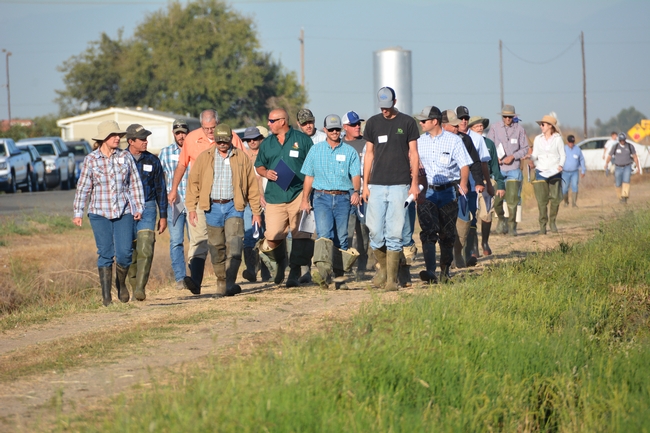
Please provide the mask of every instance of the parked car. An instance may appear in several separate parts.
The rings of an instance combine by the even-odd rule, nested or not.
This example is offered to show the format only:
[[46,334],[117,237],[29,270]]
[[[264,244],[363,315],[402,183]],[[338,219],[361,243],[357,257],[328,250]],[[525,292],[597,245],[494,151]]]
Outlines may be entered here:
[[75,179],[79,179],[80,174],[83,161],[86,155],[92,152],[92,148],[90,144],[86,141],[82,139],[78,141],[69,141],[65,142],[69,149],[74,153],[75,161]]
[[41,156],[45,163],[45,180],[47,188],[53,188],[60,185],[62,190],[68,190],[75,185],[75,168],[74,155],[68,148],[64,141],[59,137],[39,137],[20,140],[18,143],[21,145],[29,144],[34,146]]
[[[31,161],[31,171],[32,179],[33,191],[43,191],[46,189],[45,180],[45,163],[38,152],[36,148],[32,145],[19,145],[18,148],[22,151],[29,154]],[[27,188],[22,191],[28,191]]]
[[[605,161],[607,159],[603,159],[603,155],[605,144],[610,138],[609,136],[605,137],[595,137],[584,140],[576,144],[576,146],[580,147],[584,156],[587,170],[597,170],[604,171]],[[628,139],[627,142],[634,146],[641,166],[645,169],[650,167],[650,150],[649,146],[639,144]]]
[[0,138],[0,187],[9,193],[15,193],[19,186],[23,186],[30,191],[33,187],[32,182],[32,177],[30,172],[31,166],[31,160],[28,154],[22,152],[16,145],[13,139],[7,138]]

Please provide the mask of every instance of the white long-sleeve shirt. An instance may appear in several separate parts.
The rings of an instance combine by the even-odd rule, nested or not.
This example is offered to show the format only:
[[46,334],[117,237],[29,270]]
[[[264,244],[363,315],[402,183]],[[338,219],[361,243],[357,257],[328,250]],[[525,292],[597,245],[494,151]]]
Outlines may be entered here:
[[559,133],[555,133],[547,140],[542,133],[534,138],[533,151],[531,157],[532,160],[535,164],[536,169],[540,171],[555,170],[564,165],[566,157],[563,140]]

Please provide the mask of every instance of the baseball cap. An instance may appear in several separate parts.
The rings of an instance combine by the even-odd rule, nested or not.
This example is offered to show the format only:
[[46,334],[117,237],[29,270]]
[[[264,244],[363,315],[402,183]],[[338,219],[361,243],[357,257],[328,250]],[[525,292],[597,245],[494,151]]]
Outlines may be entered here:
[[311,110],[307,109],[308,108],[304,108],[299,110],[297,114],[297,118],[298,122],[302,125],[303,124],[311,121],[311,122],[315,121],[315,118]]
[[573,135],[568,135],[567,140],[567,141],[571,143],[575,143],[575,136]]
[[423,109],[420,113],[420,114],[413,116],[417,119],[420,120],[437,119],[441,119],[442,114],[438,108],[434,106],[427,106],[423,108]]
[[243,140],[247,140],[256,139],[260,137],[262,137],[262,133],[260,131],[257,127],[247,127],[244,132]]
[[217,142],[230,142],[232,138],[232,133],[231,129],[228,125],[224,124],[220,124],[218,125],[217,125],[214,132],[215,140]]
[[334,114],[329,114],[331,115],[326,116],[324,122],[324,127],[327,129],[331,129],[336,128],[340,129],[342,128],[342,124],[341,119],[338,115]]
[[259,131],[261,135],[265,138],[267,138],[269,134],[269,132],[267,128],[263,126],[259,125],[256,126],[256,127]]
[[383,87],[379,89],[377,96],[379,103],[379,108],[393,108],[393,102],[396,98],[395,97],[395,92],[392,88],[388,87]]
[[361,119],[357,113],[353,111],[348,111],[342,118],[342,125],[358,123],[359,122],[364,121],[364,119]]
[[[626,140],[627,138],[626,134],[624,133],[620,133],[618,136],[618,140],[620,141],[622,140]],[[128,129],[127,130],[128,132]]]
[[189,132],[189,129],[187,123],[184,119],[175,119],[173,123],[173,131],[174,133],[178,131]]
[[460,120],[462,117],[466,117],[469,119],[470,116],[469,111],[467,107],[461,105],[456,108],[456,115]]
[[151,132],[145,129],[142,125],[137,124],[133,124],[126,128],[126,136],[127,140],[130,139],[138,139],[145,140],[148,136],[152,134]]
[[454,110],[449,109],[442,112],[442,122],[440,123],[448,123],[453,126],[458,126],[460,123],[459,119],[458,119]]

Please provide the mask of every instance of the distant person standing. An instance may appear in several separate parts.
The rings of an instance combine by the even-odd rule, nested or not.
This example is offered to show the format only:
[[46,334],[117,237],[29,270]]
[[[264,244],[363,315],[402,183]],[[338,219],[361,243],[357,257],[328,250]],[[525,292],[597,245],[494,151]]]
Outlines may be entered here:
[[309,136],[314,144],[321,142],[326,141],[327,137],[324,132],[315,127],[315,118],[311,110],[307,108],[303,108],[298,111],[297,116],[297,125],[302,132]]
[[563,199],[566,207],[569,203],[569,186],[573,192],[571,199],[572,207],[577,207],[578,189],[579,177],[584,177],[586,172],[585,159],[580,147],[575,146],[575,135],[568,135],[565,147],[566,160],[562,172],[562,183]]
[[609,151],[610,153],[612,147],[616,145],[618,142],[618,134],[616,131],[612,131],[610,135],[610,139],[608,139],[604,146],[603,151],[602,159],[605,160],[609,154]]
[[506,181],[506,201],[508,208],[508,220],[505,219],[501,198],[497,196],[494,202],[494,208],[499,220],[497,227],[497,232],[517,236],[517,224],[516,220],[517,208],[521,200],[521,190],[523,178],[520,161],[528,154],[529,146],[525,130],[519,123],[513,122],[514,117],[518,116],[513,105],[504,105],[501,112],[502,121],[496,123],[491,127],[487,137],[494,142],[497,150],[501,172]]
[[533,187],[538,205],[540,234],[546,234],[546,228],[547,222],[551,232],[557,233],[556,219],[561,201],[562,179],[562,172],[566,157],[563,141],[556,117],[550,114],[543,116],[542,120],[536,121],[540,126],[542,133],[535,137],[532,152],[530,159],[535,165],[536,173]]
[[95,150],[85,157],[77,186],[73,207],[74,215],[72,222],[81,228],[85,206],[88,201],[88,215],[95,239],[98,252],[98,259],[97,263],[104,307],[110,305],[112,300],[111,294],[113,262],[116,262],[116,285],[118,296],[121,302],[129,302],[130,296],[126,284],[127,273],[132,259],[132,248],[134,221],[140,221],[144,208],[144,194],[137,168],[133,160],[126,151],[119,149],[120,138],[127,134],[120,129],[115,121],[104,121],[98,125],[98,134],[93,138]]
[[366,203],[366,221],[370,234],[370,243],[380,268],[373,279],[373,285],[386,291],[398,291],[397,281],[402,245],[402,236],[406,215],[404,203],[411,193],[416,200],[419,193],[418,181],[419,163],[417,148],[419,132],[416,122],[413,118],[398,111],[395,106],[396,98],[394,90],[389,87],[382,87],[377,94],[381,113],[373,116],[367,121],[363,137],[367,141],[364,159],[363,178],[367,186],[363,192],[363,198]]
[[[175,203],[170,204],[171,208],[178,205],[183,206],[183,210],[178,215],[175,220],[169,216],[168,220],[168,224],[170,239],[170,256],[172,268],[176,283],[176,289],[191,289],[187,286],[186,275],[186,267],[184,247],[184,242],[185,232],[188,224],[186,219],[187,213],[184,207],[188,172],[186,171],[178,187],[178,198]],[[172,126],[172,131],[174,135],[174,143],[162,149],[159,155],[159,157],[165,176],[165,183],[168,195],[171,190],[173,182],[173,176],[178,164],[180,153],[189,130],[187,123],[184,119],[176,119]],[[188,237],[189,239],[189,230],[187,230]]]
[[621,132],[618,136],[618,143],[611,149],[606,161],[605,167],[607,170],[609,163],[613,160],[615,167],[615,178],[617,195],[621,203],[627,203],[630,191],[630,180],[632,169],[632,161],[636,164],[639,174],[642,174],[642,168],[639,162],[635,147],[627,141],[627,135]]

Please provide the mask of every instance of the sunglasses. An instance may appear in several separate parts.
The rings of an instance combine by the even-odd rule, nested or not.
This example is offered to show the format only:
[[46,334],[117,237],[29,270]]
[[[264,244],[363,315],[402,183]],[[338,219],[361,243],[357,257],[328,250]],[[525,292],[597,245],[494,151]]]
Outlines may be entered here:
[[461,117],[458,119],[463,120],[468,121],[469,119],[469,117],[465,116]]
[[356,122],[354,123],[349,123],[348,125],[351,127],[355,127],[360,126],[360,122]]
[[276,121],[283,120],[285,119],[283,118],[281,118],[271,119],[269,117],[268,122],[272,124],[276,122]]
[[328,132],[341,132],[341,129],[339,128],[330,128],[332,129],[327,129]]
[[540,126],[550,125],[549,124],[549,123],[544,122],[540,122]]
[[512,119],[515,117],[513,116],[501,116],[504,118]]

